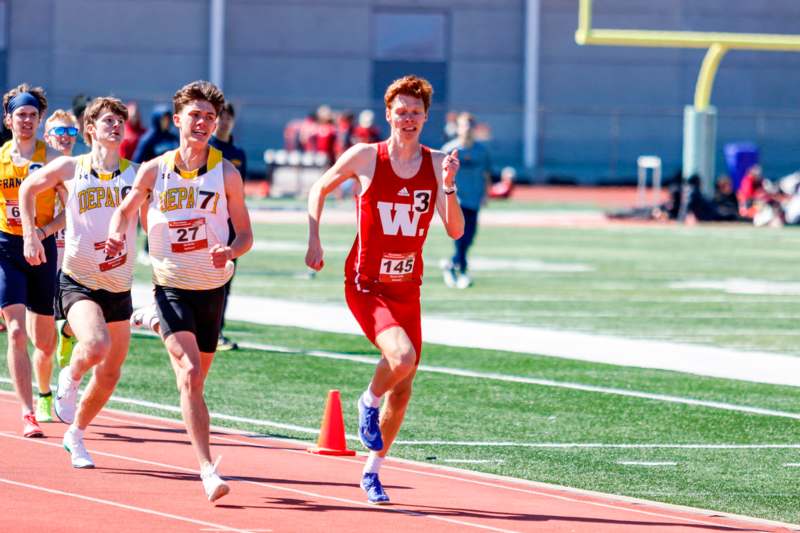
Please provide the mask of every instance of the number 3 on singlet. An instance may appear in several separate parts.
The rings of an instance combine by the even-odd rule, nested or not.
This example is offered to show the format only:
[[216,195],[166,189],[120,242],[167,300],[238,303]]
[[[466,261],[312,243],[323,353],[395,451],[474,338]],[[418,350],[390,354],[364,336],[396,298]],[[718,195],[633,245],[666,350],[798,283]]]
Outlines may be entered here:
[[415,262],[415,252],[408,253],[390,253],[384,254],[381,260],[379,276],[379,281],[385,283],[411,281]]
[[206,248],[208,247],[205,218],[196,218],[196,219],[172,221],[169,222],[169,229],[172,253],[184,253]]
[[127,257],[127,243],[123,239],[123,247],[120,253],[115,256],[108,256],[105,251],[105,247],[106,241],[103,241],[94,243],[95,259],[101,272],[105,272],[118,267],[126,263]]
[[19,208],[18,201],[14,200],[7,200],[6,203],[5,209],[7,225],[10,227],[21,227],[21,221],[20,212]]

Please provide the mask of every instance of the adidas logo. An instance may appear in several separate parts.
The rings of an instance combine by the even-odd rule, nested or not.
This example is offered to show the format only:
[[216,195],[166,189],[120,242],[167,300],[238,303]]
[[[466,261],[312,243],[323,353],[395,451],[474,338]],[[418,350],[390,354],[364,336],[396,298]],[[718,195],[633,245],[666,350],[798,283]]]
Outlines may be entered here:
[[406,187],[403,187],[397,194],[398,196],[402,196],[406,197],[410,196],[410,195]]

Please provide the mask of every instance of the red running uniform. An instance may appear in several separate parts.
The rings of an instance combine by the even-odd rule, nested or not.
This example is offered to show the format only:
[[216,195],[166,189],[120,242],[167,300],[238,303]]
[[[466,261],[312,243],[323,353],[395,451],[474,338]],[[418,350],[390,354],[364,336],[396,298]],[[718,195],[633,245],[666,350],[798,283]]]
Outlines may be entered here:
[[438,187],[429,147],[422,146],[422,163],[416,175],[406,179],[398,177],[392,168],[386,142],[377,143],[378,151],[375,172],[369,187],[357,200],[358,232],[345,264],[345,292],[348,305],[367,337],[374,343],[378,334],[390,327],[399,326],[405,330],[413,344],[419,361],[421,350],[420,287],[423,271],[422,250],[435,209]]

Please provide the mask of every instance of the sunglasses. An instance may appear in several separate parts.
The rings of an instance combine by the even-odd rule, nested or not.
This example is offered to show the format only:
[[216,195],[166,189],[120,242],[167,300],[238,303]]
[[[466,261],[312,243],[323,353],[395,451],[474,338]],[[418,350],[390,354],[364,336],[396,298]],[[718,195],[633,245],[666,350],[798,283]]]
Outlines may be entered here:
[[55,127],[50,130],[49,134],[58,136],[66,134],[72,137],[76,137],[78,134],[78,129],[75,127],[70,127],[58,126],[60,127]]

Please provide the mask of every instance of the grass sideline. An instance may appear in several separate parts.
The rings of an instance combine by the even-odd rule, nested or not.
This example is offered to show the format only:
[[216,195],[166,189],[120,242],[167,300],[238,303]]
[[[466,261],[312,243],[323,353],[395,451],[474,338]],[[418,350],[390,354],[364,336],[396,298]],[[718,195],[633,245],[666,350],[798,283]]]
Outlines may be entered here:
[[[666,226],[638,227],[612,225],[595,228],[543,228],[481,227],[470,257],[474,263],[474,287],[466,291],[449,290],[442,284],[438,262],[452,254],[452,246],[441,227],[432,227],[425,252],[424,314],[641,338],[688,342],[729,348],[800,355],[800,329],[795,327],[800,314],[800,281],[796,276],[796,250],[800,248],[800,231],[796,228],[771,229],[742,226]],[[307,228],[303,225],[281,224],[255,224],[256,248],[239,261],[234,292],[312,302],[342,302],[342,268],[355,234],[351,226],[325,226],[323,214],[322,239],[326,252],[326,268],[310,280],[304,262]],[[145,283],[151,279],[146,268],[137,266],[137,279]],[[764,285],[761,289],[748,287],[749,280]],[[725,285],[745,284],[737,291]],[[696,288],[684,285],[688,282],[698,284]]]
[[[415,394],[400,438],[404,441],[462,441],[477,442],[641,444],[778,444],[790,446],[800,442],[798,421],[627,397],[447,375],[420,371],[415,383]],[[538,481],[790,522],[799,520],[800,498],[796,491],[796,469],[782,466],[800,459],[799,449],[551,448],[512,446],[432,444],[404,444],[393,448],[394,456],[442,464],[447,460],[488,462],[456,464],[465,468]],[[218,354],[206,388],[207,400],[211,412],[314,428],[319,426],[327,389],[341,389],[346,427],[353,434],[356,417],[355,400],[371,376],[372,365],[307,356],[246,349]],[[650,371],[524,355],[427,345],[423,357],[426,364],[495,372],[703,398],[752,406],[790,409],[797,402],[795,389],[695,377],[663,371]],[[116,394],[172,406],[179,405],[173,376],[160,342],[156,338],[136,336]],[[228,331],[239,340],[291,347],[298,350],[331,350],[359,355],[376,355],[374,348],[360,337],[322,333],[296,328],[282,328],[233,323]],[[677,466],[648,467],[618,464],[623,461],[675,461]],[[264,434],[265,427],[214,419],[215,423]],[[115,407],[176,418],[178,414],[116,403]],[[268,434],[311,440],[307,433],[276,429]]]

